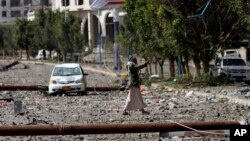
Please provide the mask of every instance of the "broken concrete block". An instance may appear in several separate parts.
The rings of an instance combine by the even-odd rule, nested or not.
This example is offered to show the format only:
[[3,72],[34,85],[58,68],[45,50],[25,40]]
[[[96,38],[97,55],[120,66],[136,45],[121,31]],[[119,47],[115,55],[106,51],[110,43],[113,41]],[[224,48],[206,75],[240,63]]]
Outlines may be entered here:
[[22,101],[18,100],[17,100],[15,101],[14,102],[14,113],[17,115],[22,115],[23,114],[22,105]]
[[216,98],[217,97],[213,94],[207,94],[206,99],[208,100],[212,100]]
[[194,95],[194,91],[190,91],[184,96],[186,97],[190,97]]
[[250,91],[245,94],[245,98],[250,98]]

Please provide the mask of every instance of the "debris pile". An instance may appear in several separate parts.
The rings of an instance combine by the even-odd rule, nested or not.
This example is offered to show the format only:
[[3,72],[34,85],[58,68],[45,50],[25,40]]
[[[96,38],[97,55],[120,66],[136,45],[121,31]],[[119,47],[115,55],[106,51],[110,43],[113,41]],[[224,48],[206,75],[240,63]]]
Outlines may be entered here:
[[6,71],[11,68],[19,64],[22,64],[23,65],[23,69],[27,69],[30,67],[18,61],[15,61],[7,65],[0,64],[0,71]]

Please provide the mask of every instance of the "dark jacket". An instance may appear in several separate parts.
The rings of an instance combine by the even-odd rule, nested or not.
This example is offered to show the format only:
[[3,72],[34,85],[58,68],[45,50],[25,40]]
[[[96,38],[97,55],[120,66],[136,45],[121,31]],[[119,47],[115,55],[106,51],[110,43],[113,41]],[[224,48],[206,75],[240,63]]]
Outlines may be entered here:
[[147,66],[147,62],[143,64],[139,65],[137,65],[134,63],[130,61],[129,61],[127,65],[128,73],[128,79],[127,88],[133,87],[137,87],[139,88],[141,84],[140,80],[139,71],[141,69]]

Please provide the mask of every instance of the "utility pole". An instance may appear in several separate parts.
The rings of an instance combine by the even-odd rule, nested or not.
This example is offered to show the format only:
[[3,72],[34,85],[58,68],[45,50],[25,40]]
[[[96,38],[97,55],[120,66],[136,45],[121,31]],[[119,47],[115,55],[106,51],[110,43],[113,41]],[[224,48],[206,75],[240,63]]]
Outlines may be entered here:
[[65,10],[64,8],[65,19],[65,23],[66,21],[66,0],[64,0],[64,4]]
[[99,62],[101,67],[102,63],[102,41],[101,30],[101,26],[100,19],[101,21],[100,14],[100,9],[98,9],[98,26],[99,40]]
[[42,7],[42,10],[44,10],[44,0],[41,0],[40,3]]
[[114,8],[113,10],[113,14],[114,30],[114,43],[113,47],[114,53],[115,58],[114,56],[115,61],[114,59],[114,64],[113,69],[116,70],[121,70],[120,52],[120,46],[116,39],[116,37],[119,32],[119,12],[117,8]]

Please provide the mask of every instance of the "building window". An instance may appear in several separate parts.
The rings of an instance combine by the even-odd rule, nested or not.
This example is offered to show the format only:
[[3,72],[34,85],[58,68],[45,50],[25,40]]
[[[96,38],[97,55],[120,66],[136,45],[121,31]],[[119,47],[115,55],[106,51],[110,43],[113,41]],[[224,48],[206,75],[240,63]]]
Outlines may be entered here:
[[50,6],[50,4],[49,0],[45,0],[45,4],[46,6]]
[[24,0],[24,5],[30,5],[28,4],[32,5],[32,0]]
[[2,11],[2,17],[7,17],[7,12],[6,11]]
[[84,4],[84,0],[78,0],[78,5],[83,5]]
[[69,0],[62,0],[62,6],[69,6],[70,4]]
[[250,61],[250,48],[246,48],[246,57],[247,61]]
[[20,5],[20,0],[10,0],[10,6],[13,7],[19,7]]
[[1,2],[1,6],[6,6],[7,5],[6,0],[2,0]]
[[39,2],[43,5],[48,6],[50,5],[49,0],[41,0],[41,2]]
[[28,10],[25,10],[24,12],[24,16],[27,16]]
[[21,15],[21,11],[15,10],[17,11],[11,11],[11,17],[20,17]]

